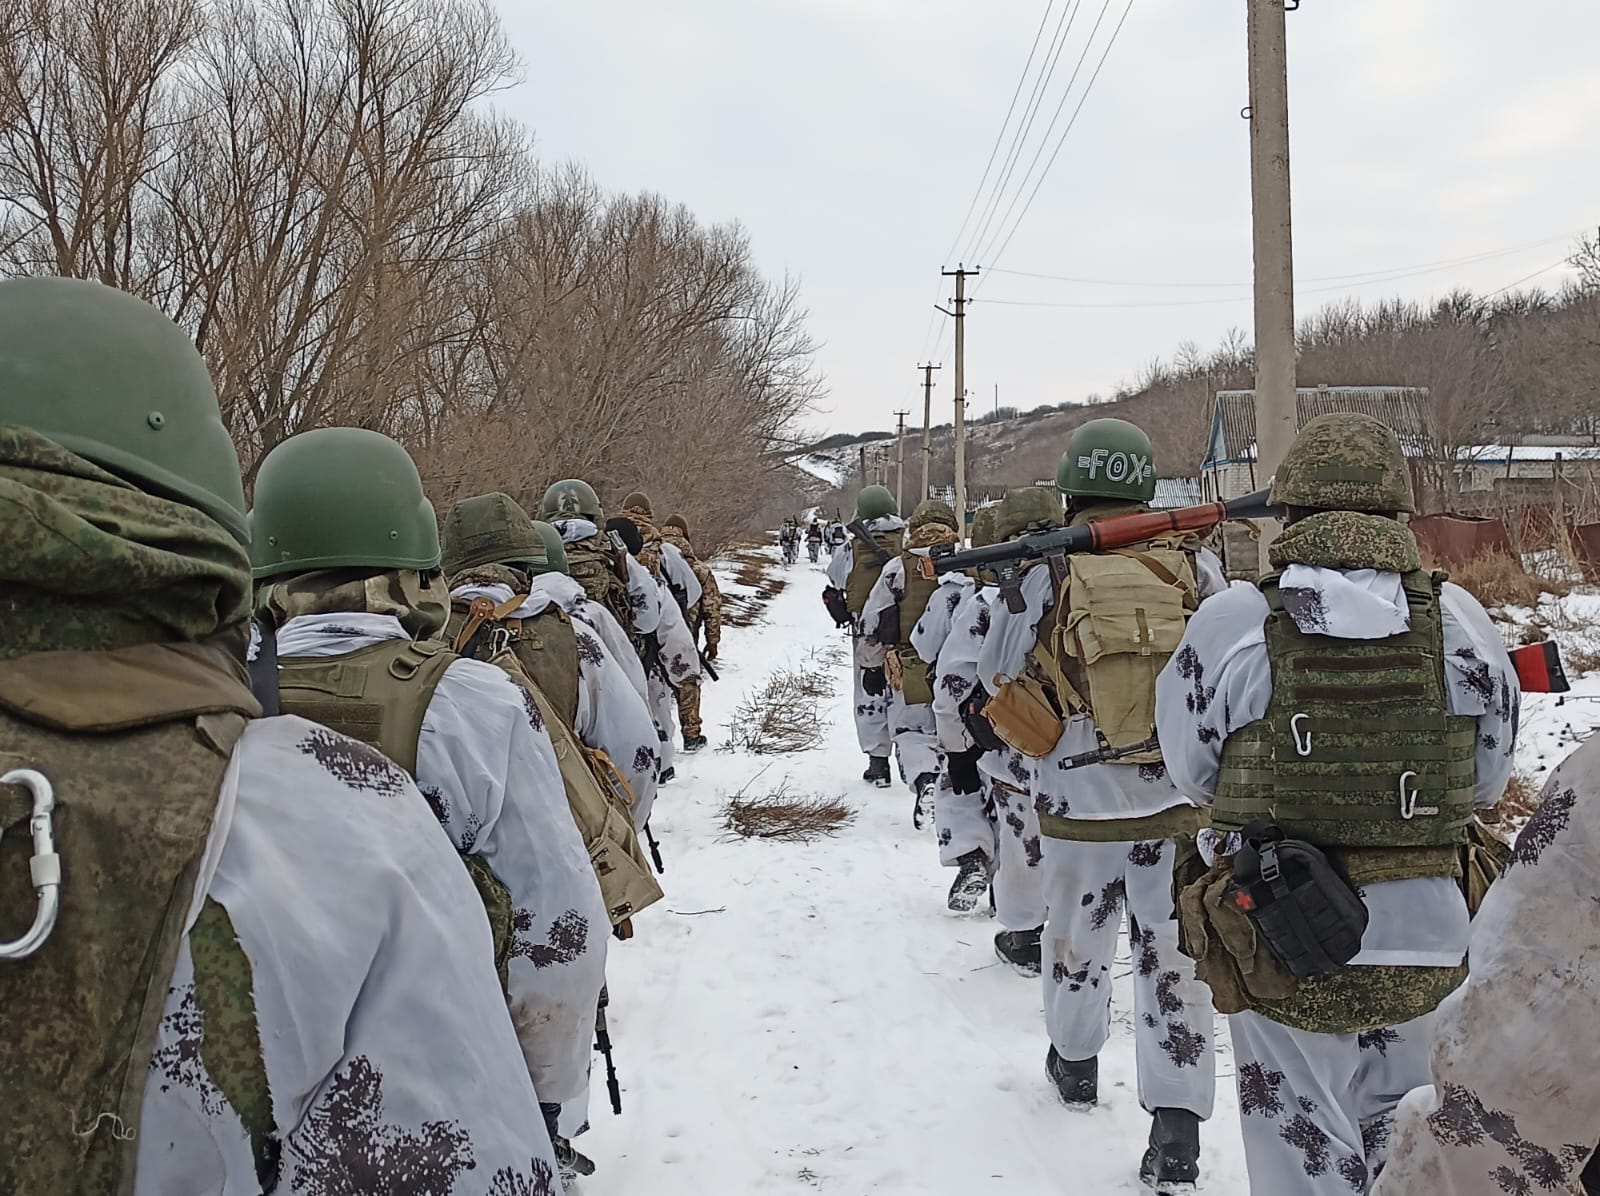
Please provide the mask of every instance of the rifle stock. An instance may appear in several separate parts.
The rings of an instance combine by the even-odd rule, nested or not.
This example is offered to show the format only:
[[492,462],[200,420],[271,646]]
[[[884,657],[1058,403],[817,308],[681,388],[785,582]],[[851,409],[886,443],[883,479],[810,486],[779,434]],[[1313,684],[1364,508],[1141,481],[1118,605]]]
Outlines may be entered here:
[[1277,517],[1282,510],[1269,504],[1267,489],[1237,499],[1172,510],[1154,511],[1115,516],[1082,525],[1029,532],[1011,541],[959,552],[954,545],[935,546],[930,552],[936,574],[942,574],[968,569],[991,567],[1075,553],[1124,547],[1172,532],[1205,532],[1225,521]]

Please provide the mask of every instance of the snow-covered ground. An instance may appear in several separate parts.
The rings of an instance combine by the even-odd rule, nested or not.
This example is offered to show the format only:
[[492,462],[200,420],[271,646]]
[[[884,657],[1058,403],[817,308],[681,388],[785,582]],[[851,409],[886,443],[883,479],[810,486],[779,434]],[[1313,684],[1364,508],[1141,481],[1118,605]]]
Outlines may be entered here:
[[[822,567],[803,560],[774,570],[790,582],[754,627],[727,629],[719,662],[723,680],[706,688],[704,710],[712,749],[677,761],[678,779],[660,793],[652,820],[665,857],[666,900],[639,918],[637,938],[612,950],[610,1022],[624,1091],[624,1116],[611,1116],[597,1056],[591,1132],[578,1142],[601,1169],[578,1188],[586,1196],[719,1196],[724,1193],[959,1194],[1110,1196],[1147,1191],[1135,1179],[1149,1126],[1135,1095],[1126,943],[1113,993],[1114,1037],[1102,1054],[1102,1104],[1091,1114],[1068,1112],[1042,1073],[1046,1047],[1039,983],[996,963],[992,920],[951,915],[943,903],[952,874],[940,868],[931,832],[911,829],[909,792],[866,787],[852,727],[847,643],[821,609]],[[731,710],[773,671],[786,666],[825,667],[836,686],[824,747],[788,757],[723,752]],[[720,821],[724,803],[765,769],[751,794],[767,793],[787,776],[795,793],[843,798],[860,811],[835,838],[803,845],[727,839]],[[1226,1030],[1220,1018],[1218,1113],[1204,1129],[1202,1193],[1242,1193],[1245,1179]]]

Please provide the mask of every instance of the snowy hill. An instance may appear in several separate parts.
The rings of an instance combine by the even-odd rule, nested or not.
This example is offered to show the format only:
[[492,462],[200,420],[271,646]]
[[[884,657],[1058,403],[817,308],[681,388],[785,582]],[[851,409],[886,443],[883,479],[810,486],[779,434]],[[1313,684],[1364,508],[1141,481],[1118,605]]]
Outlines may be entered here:
[[[1124,939],[1115,973],[1113,1039],[1102,1054],[1102,1105],[1088,1115],[1064,1109],[1044,1075],[1045,1039],[1040,983],[995,961],[991,919],[954,916],[944,908],[951,873],[940,868],[932,832],[911,829],[909,791],[867,787],[851,721],[848,645],[821,610],[822,567],[803,562],[773,575],[790,582],[753,626],[727,630],[721,656],[722,682],[707,687],[704,708],[712,749],[678,760],[679,778],[661,791],[652,821],[665,855],[667,900],[640,917],[637,938],[612,950],[610,1018],[626,1105],[622,1118],[610,1115],[598,1066],[592,1132],[578,1143],[601,1167],[577,1187],[582,1196],[705,1196],[709,1193],[836,1193],[840,1196],[966,1196],[987,1191],[1015,1196],[1118,1196],[1146,1192],[1135,1176],[1150,1124],[1135,1095],[1129,954]],[[831,721],[820,749],[776,757],[715,750],[727,742],[731,710],[776,670],[789,666],[824,675],[835,695],[820,702]],[[730,793],[768,793],[786,779],[795,793],[842,798],[860,812],[835,838],[802,844],[728,838],[721,815]],[[1219,1017],[1218,1110],[1203,1131],[1203,1194],[1243,1192],[1245,1177],[1225,1025]]]

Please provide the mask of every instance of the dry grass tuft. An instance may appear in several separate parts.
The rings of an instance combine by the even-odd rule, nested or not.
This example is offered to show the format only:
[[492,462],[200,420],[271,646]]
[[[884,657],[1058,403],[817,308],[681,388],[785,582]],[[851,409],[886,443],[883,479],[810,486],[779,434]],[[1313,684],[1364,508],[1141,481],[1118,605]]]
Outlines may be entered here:
[[723,620],[726,625],[737,627],[748,627],[758,622],[767,605],[787,587],[788,579],[772,573],[775,562],[764,552],[751,549],[744,549],[727,554],[725,559],[734,566],[734,580],[740,587],[751,589],[754,593],[725,592],[723,598]]
[[841,800],[799,796],[793,793],[787,776],[775,789],[763,796],[753,797],[746,794],[754,780],[729,800],[724,810],[724,827],[729,838],[754,838],[786,842],[804,843],[831,836],[854,820],[856,811]]
[[1566,579],[1526,572],[1518,560],[1507,554],[1498,552],[1486,554],[1453,566],[1448,570],[1451,581],[1464,588],[1488,608],[1512,606],[1536,608],[1543,594],[1564,595],[1572,590],[1572,582]]
[[746,696],[734,711],[729,747],[763,755],[803,751],[820,745],[828,723],[819,706],[819,699],[831,695],[831,684],[817,673],[781,668],[759,688]]
[[1499,818],[1502,831],[1519,830],[1536,811],[1540,803],[1541,789],[1539,782],[1529,773],[1518,770],[1512,774],[1505,791],[1495,808]]

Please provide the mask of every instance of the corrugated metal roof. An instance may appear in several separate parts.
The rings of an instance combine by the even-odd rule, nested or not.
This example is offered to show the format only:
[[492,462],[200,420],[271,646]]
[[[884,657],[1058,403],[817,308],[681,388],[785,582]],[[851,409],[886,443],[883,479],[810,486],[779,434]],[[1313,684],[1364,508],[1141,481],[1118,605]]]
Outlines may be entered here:
[[1554,462],[1558,456],[1564,461],[1600,459],[1600,447],[1588,446],[1520,445],[1511,446],[1497,444],[1462,446],[1458,451],[1458,459],[1464,464],[1507,464],[1508,458],[1513,462]]
[[1159,478],[1156,483],[1156,488],[1152,506],[1158,509],[1177,509],[1197,505],[1202,501],[1199,478]]
[[[1408,456],[1424,456],[1432,450],[1435,440],[1431,402],[1427,388],[1389,387],[1319,387],[1297,389],[1298,427],[1321,414],[1350,412],[1365,413],[1383,421],[1396,431]],[[1213,417],[1213,434],[1205,466],[1252,460],[1255,455],[1255,423],[1254,392],[1250,390],[1217,391]]]

